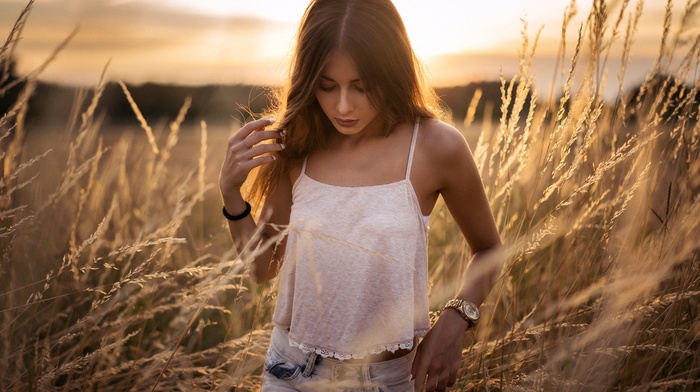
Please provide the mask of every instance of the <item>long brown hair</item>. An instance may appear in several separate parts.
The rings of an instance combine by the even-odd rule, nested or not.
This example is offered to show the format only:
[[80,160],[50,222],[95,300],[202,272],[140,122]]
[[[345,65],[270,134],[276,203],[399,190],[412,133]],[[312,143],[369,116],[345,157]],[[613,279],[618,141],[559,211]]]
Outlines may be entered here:
[[329,133],[334,131],[332,124],[322,111],[315,97],[321,72],[330,54],[337,49],[343,50],[352,58],[364,83],[370,103],[378,111],[387,135],[400,123],[413,120],[417,117],[442,117],[442,111],[435,93],[425,85],[420,64],[412,48],[402,20],[391,0],[312,0],[306,10],[298,31],[287,84],[276,92],[274,110],[281,119],[276,126],[286,131],[284,142],[287,148],[276,155],[277,159],[274,163],[261,167],[253,184],[252,193],[259,202],[269,189],[288,173],[291,166],[305,158],[312,150],[325,146]]

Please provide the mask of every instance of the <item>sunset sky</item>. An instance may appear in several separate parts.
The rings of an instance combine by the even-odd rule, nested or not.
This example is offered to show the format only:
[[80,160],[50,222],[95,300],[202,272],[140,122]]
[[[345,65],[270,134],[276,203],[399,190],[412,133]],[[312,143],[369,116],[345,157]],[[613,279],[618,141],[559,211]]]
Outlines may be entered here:
[[[137,83],[150,81],[175,84],[236,83],[275,84],[284,78],[290,50],[297,25],[309,0],[37,0],[25,28],[16,54],[20,72],[25,73],[38,66],[75,27],[80,27],[77,35],[41,77],[46,80],[69,84],[92,85],[96,83],[105,64],[109,61],[108,79]],[[517,72],[518,50],[522,43],[523,19],[528,23],[527,33],[532,39],[539,28],[543,27],[533,72],[542,89],[556,74],[553,61],[560,39],[563,13],[570,0],[501,0],[480,2],[463,0],[394,0],[403,17],[416,51],[427,67],[429,81],[437,86],[465,84],[471,81],[498,78],[501,68],[507,77]],[[629,82],[635,82],[645,74],[658,52],[665,0],[647,1],[633,49],[634,65],[627,74]],[[15,19],[25,5],[26,0],[0,0],[0,31],[6,38]],[[590,1],[575,2],[578,14],[571,24],[567,36],[568,56],[574,47],[577,32],[590,8]],[[612,51],[611,77],[616,77],[615,65],[619,58],[619,52]],[[611,15],[617,17],[620,1],[611,1]],[[626,13],[632,13],[637,2],[631,1]]]

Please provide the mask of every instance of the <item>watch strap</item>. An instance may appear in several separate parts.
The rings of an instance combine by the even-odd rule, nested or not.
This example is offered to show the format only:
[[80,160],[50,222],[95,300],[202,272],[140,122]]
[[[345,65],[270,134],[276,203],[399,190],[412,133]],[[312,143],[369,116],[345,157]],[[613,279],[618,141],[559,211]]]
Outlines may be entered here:
[[448,301],[447,302],[444,307],[443,310],[450,308],[456,310],[459,314],[468,324],[468,328],[472,328],[472,327],[476,326],[478,319],[474,319],[468,316],[462,309],[462,305],[468,304],[477,309],[479,309],[473,303],[457,298],[455,298]]

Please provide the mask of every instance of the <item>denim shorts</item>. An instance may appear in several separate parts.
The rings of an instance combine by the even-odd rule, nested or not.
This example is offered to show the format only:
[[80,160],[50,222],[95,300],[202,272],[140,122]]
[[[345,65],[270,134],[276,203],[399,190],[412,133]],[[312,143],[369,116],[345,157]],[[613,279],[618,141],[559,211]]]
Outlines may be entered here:
[[349,363],[332,358],[324,358],[314,353],[306,354],[298,348],[290,346],[287,331],[274,327],[264,367],[261,391],[320,391],[357,392],[361,391],[384,392],[395,392],[414,391],[414,383],[411,379],[411,371],[415,350],[399,358],[380,362],[368,363]]

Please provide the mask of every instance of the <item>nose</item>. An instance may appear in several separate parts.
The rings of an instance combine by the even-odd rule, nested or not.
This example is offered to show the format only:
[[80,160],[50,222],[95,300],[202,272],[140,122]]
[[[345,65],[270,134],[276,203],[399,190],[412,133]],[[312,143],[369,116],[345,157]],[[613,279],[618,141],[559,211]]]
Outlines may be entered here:
[[352,102],[347,88],[341,88],[340,91],[338,100],[337,105],[337,109],[339,114],[343,115],[347,114],[351,112],[353,108]]

